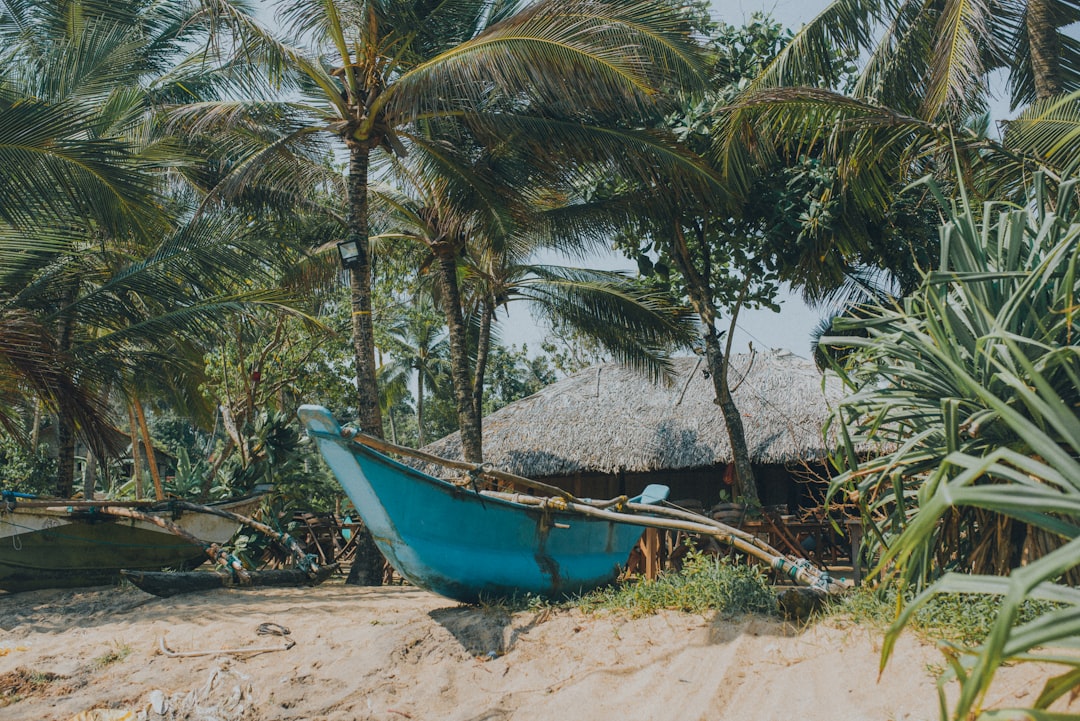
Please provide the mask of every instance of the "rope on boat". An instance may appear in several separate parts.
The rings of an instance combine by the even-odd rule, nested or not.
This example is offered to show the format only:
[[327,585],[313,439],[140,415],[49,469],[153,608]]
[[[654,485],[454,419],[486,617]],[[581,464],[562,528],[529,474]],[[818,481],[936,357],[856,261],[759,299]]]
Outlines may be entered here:
[[483,476],[517,486],[547,493],[554,497],[539,497],[493,491],[481,491],[480,495],[543,508],[568,512],[627,524],[667,530],[679,530],[708,536],[761,560],[797,583],[826,594],[839,593],[847,589],[806,559],[790,558],[752,534],[722,523],[706,516],[675,508],[630,502],[626,496],[600,501],[581,500],[559,487],[493,468],[488,464],[479,464],[442,458],[425,452],[395,444],[363,433],[352,427],[342,428],[342,437],[377,450],[414,458],[428,463],[468,472],[472,477]]

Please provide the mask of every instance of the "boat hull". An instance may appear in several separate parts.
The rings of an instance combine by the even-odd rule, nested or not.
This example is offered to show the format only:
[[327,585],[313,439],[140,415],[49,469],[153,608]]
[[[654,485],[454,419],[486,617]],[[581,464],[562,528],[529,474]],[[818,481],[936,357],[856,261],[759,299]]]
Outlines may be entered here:
[[298,413],[385,557],[404,578],[415,585],[462,602],[474,603],[486,598],[521,596],[566,597],[615,581],[643,530],[639,526],[589,518],[488,497],[429,476],[343,438],[336,422],[324,408],[304,405]]
[[[61,505],[45,507],[0,507],[0,589],[13,592],[49,588],[68,588],[116,583],[120,578],[120,569],[160,570],[164,568],[193,569],[208,559],[203,549],[151,523],[132,519],[109,516],[91,508],[69,508]],[[156,514],[208,543],[223,543],[229,540],[239,527],[235,521],[201,513],[163,511]],[[240,513],[250,512],[261,502],[258,497],[217,505],[222,509]],[[155,513],[144,507],[143,512]]]

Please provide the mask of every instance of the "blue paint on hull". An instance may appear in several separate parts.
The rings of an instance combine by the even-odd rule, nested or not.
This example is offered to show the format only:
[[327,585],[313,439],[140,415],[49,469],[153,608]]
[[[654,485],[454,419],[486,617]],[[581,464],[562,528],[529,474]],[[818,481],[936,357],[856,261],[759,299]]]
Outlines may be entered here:
[[372,450],[341,437],[339,426],[326,409],[318,406],[302,406],[298,414],[387,559],[409,583],[459,601],[473,603],[485,598],[530,594],[549,597],[562,597],[587,591],[615,580],[642,532],[641,527],[541,509],[487,497],[416,471]]

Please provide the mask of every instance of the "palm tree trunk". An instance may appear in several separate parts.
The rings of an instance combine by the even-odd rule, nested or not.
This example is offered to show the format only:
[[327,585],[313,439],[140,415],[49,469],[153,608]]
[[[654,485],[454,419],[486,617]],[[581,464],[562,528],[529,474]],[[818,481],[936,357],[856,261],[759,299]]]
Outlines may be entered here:
[[34,455],[37,454],[40,444],[40,437],[42,418],[42,403],[40,398],[35,395],[33,402],[33,419],[30,440],[31,450]]
[[73,489],[75,446],[75,433],[73,424],[71,404],[61,398],[58,402],[57,433],[58,459],[58,469],[56,495],[62,498],[67,498],[71,496]]
[[128,408],[129,412],[129,429],[131,444],[131,453],[133,466],[132,479],[134,488],[135,500],[141,500],[141,480],[139,470],[139,446],[137,426],[133,405],[129,404]]
[[490,348],[491,330],[495,306],[492,298],[485,300],[482,306],[478,339],[477,344],[477,352],[476,367],[473,384],[472,404],[473,412],[478,422],[482,425],[482,407],[486,370],[486,365],[489,355]]
[[[57,412],[58,475],[56,490],[57,495],[62,498],[70,497],[73,491],[76,447],[75,406],[72,399],[65,394],[58,397]],[[57,339],[57,351],[65,357],[71,347],[71,339],[73,331],[74,321],[69,315],[65,314],[60,318]],[[65,305],[69,306],[74,299],[76,289],[68,288]]]
[[143,408],[137,395],[133,400],[133,405],[137,417],[140,433],[144,444],[146,461],[150,471],[154,486],[156,500],[164,500],[164,492],[160,477],[160,472],[156,462],[156,456],[148,429]]
[[83,477],[83,497],[87,500],[93,500],[95,495],[97,468],[97,457],[91,450],[87,455],[86,464]]
[[419,369],[417,376],[417,414],[418,436],[418,446],[422,448],[425,444],[424,424],[424,376],[423,369]]
[[357,385],[358,419],[364,432],[382,438],[383,433],[376,375],[375,352],[372,312],[372,283],[368,232],[367,193],[370,151],[362,145],[350,144],[349,187],[349,205],[347,221],[347,240],[355,242],[359,252],[358,261],[349,271],[352,313],[352,339],[355,357]]
[[394,415],[392,411],[388,411],[388,420],[390,428],[391,436],[391,440],[395,445],[399,445],[396,429],[396,425],[394,419]]
[[[358,420],[364,432],[382,439],[383,431],[376,374],[375,351],[372,311],[372,284],[368,230],[367,197],[370,149],[362,144],[348,143],[350,156],[348,186],[347,240],[355,242],[359,253],[358,261],[349,271],[352,330],[357,388]],[[356,554],[345,583],[355,585],[382,585],[384,560],[366,526],[356,527]]]
[[451,371],[464,460],[476,463],[482,462],[482,434],[480,419],[473,407],[473,386],[470,374],[467,335],[457,278],[457,262],[455,254],[451,248],[438,252],[438,260],[440,281],[443,291],[444,312],[447,320],[451,361]]
[[1040,100],[1061,94],[1063,90],[1060,62],[1061,58],[1061,47],[1053,5],[1056,0],[1028,0],[1026,25],[1036,94],[1036,98]]

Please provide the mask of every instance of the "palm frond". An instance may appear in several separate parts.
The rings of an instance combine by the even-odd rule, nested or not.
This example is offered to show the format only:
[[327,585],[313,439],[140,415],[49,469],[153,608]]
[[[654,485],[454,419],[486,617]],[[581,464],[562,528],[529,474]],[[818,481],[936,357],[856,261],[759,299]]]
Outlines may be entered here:
[[685,308],[674,305],[665,297],[634,285],[627,276],[619,273],[552,266],[530,265],[529,276],[518,284],[514,294],[531,301],[534,314],[553,319],[593,339],[619,362],[646,374],[654,381],[669,380],[671,373],[669,350],[672,346],[688,347],[698,336],[692,317]]
[[1080,160],[1080,90],[1063,97],[1044,100],[1034,103],[1007,125],[1004,143],[1017,151],[1029,153],[1037,157],[1063,177],[1075,174]]
[[654,113],[663,82],[680,85],[704,82],[703,64],[679,18],[660,5],[632,0],[576,0],[570,4],[549,0],[536,4],[488,29],[484,33],[408,70],[380,95],[371,108],[373,117],[384,113],[393,125],[426,115],[461,111],[485,102],[494,88],[502,98],[526,97],[558,118],[614,118],[629,112],[637,115]]

